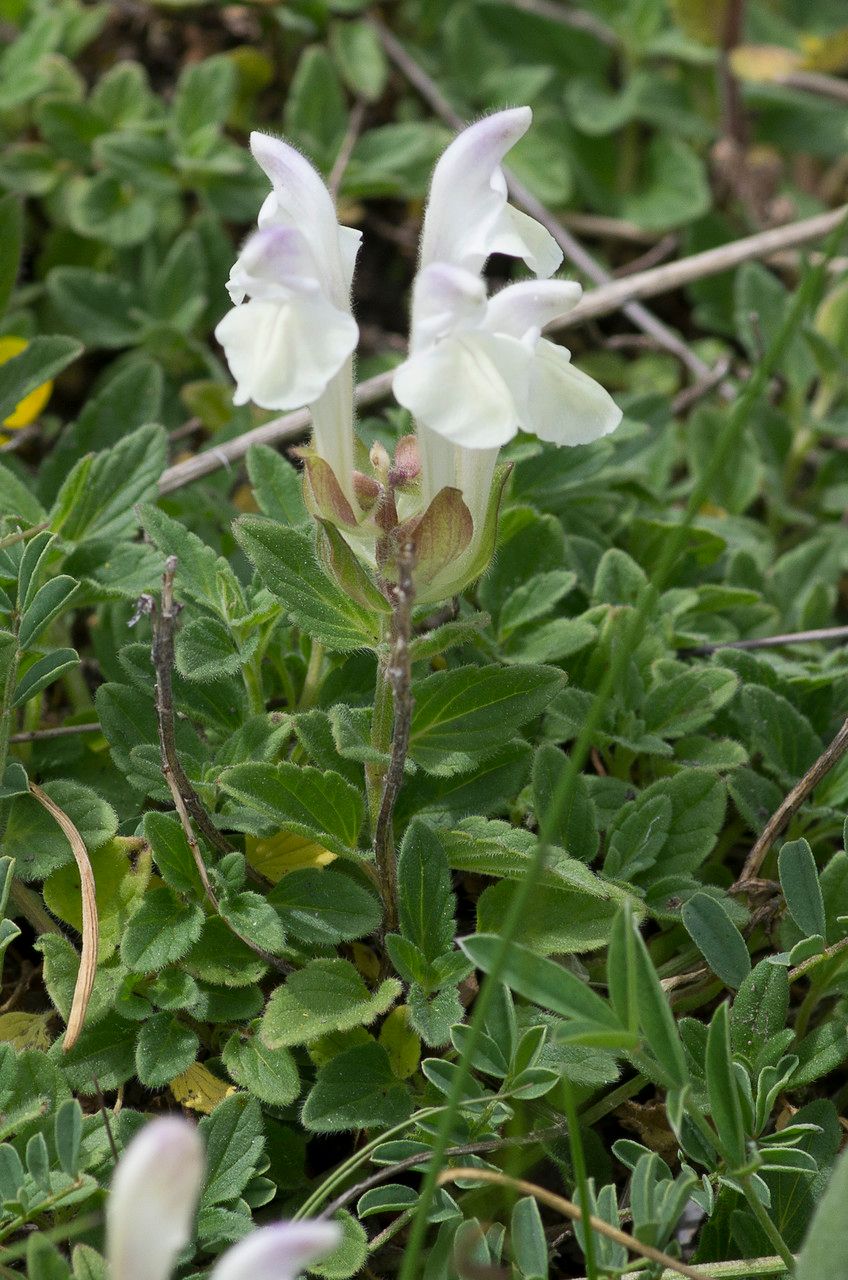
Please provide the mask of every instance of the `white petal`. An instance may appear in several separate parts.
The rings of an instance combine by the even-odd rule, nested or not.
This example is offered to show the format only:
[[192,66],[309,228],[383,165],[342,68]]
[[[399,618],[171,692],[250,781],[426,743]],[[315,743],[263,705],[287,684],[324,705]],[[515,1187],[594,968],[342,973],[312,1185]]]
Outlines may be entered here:
[[355,228],[339,225],[337,229],[340,255],[344,276],[348,292],[350,292],[357,258],[362,240],[362,232]]
[[263,227],[272,223],[296,228],[307,238],[328,289],[339,305],[349,296],[349,287],[339,242],[339,229],[332,196],[317,171],[295,148],[273,136],[254,131],[250,138],[251,152],[273,184],[273,199],[267,198],[260,211],[259,226]]
[[302,296],[294,295],[287,301],[251,300],[228,312],[216,327],[215,335],[223,348],[236,384],[235,404],[250,402],[267,409],[291,409],[315,402],[355,348],[359,330],[351,315],[336,308],[321,294]]
[[294,1280],[307,1265],[328,1253],[340,1243],[341,1230],[336,1223],[314,1220],[276,1224],[254,1231],[227,1251],[213,1268],[210,1280]]
[[540,278],[549,278],[562,262],[564,253],[549,231],[540,223],[529,215],[510,205],[506,205],[499,229],[499,236],[491,251],[503,253],[523,259],[530,270]]
[[447,149],[437,164],[433,175],[423,229],[421,257],[422,265],[444,261],[479,273],[491,252],[501,252],[520,257],[541,274],[550,274],[563,258],[549,234],[531,219],[508,208],[505,178],[499,166],[504,156],[529,128],[532,118],[530,108],[522,107],[495,113],[464,130]]
[[476,331],[459,334],[445,340],[432,349],[411,357],[396,371],[393,385],[396,398],[426,427],[449,440],[470,449],[490,449],[504,444],[517,433],[520,415],[520,407],[526,396],[526,386],[531,356],[522,344],[513,339]]
[[588,443],[611,433],[620,423],[623,414],[608,393],[593,379],[573,366],[566,349],[542,339],[538,344],[530,375],[529,419],[521,425],[542,439],[560,445],[576,445]]
[[523,281],[502,289],[490,299],[486,310],[485,327],[488,331],[504,333],[523,340],[535,342],[544,327],[566,314],[576,305],[582,293],[582,287],[576,282],[557,280]]
[[486,312],[486,287],[480,276],[462,268],[442,263],[435,263],[421,269],[415,280],[413,298],[411,347],[413,351],[428,347],[460,328],[476,327],[484,320]]
[[187,1122],[172,1117],[151,1122],[133,1139],[118,1162],[106,1208],[107,1259],[111,1280],[167,1280],[179,1254],[191,1238],[195,1212],[204,1173],[203,1146],[195,1128]]

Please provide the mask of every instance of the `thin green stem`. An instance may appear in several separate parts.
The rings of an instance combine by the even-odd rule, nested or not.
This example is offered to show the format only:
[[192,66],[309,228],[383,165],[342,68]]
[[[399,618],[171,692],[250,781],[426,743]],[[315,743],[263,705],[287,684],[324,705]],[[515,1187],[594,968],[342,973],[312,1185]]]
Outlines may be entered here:
[[325,651],[324,646],[317,641],[313,640],[307,669],[298,705],[298,710],[305,711],[313,706],[317,698],[321,677]]
[[758,1223],[789,1270],[794,1268],[795,1259],[777,1227],[770,1217],[751,1184],[750,1177],[743,1177],[740,1182],[746,1200]]
[[242,673],[250,711],[254,715],[259,715],[265,712],[265,701],[260,668],[255,661],[245,663],[242,667]]
[[583,1249],[588,1280],[598,1280],[598,1275],[594,1234],[590,1220],[593,1210],[589,1192],[589,1185],[579,1120],[571,1083],[563,1077],[561,1087],[568,1130],[568,1138],[574,1174],[576,1195],[575,1199],[582,1214]]

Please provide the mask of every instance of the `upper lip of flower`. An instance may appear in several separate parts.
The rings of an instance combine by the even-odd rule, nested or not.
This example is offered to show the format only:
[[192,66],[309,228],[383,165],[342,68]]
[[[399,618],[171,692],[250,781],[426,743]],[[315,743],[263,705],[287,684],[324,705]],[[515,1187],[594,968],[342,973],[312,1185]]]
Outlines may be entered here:
[[551,235],[538,222],[508,205],[507,181],[499,165],[506,154],[526,132],[533,118],[528,106],[495,113],[466,128],[447,148],[434,169],[420,246],[422,267],[438,261],[479,272],[491,253],[498,252],[523,258],[536,274],[549,277],[560,264],[563,254]]

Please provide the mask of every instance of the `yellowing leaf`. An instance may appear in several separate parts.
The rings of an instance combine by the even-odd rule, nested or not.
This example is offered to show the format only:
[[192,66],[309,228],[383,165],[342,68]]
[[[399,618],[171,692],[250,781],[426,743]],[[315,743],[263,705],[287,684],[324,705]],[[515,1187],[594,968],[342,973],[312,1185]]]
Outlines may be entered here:
[[[27,426],[37,418],[49,400],[53,387],[53,382],[49,380],[31,392],[20,401],[12,413],[3,422],[3,426],[15,430]],[[0,338],[0,366],[21,353],[30,345],[25,339],[10,335]],[[0,441],[6,437],[0,436]]]
[[358,971],[367,982],[375,983],[379,980],[381,971],[380,962],[374,950],[365,944],[358,942],[354,942],[351,948],[353,961]]
[[238,1091],[217,1077],[202,1064],[194,1063],[185,1071],[170,1082],[170,1089],[176,1101],[181,1105],[192,1110],[208,1114],[225,1098]]
[[33,1049],[45,1051],[50,1047],[51,1041],[47,1029],[47,1017],[41,1014],[22,1012],[10,1012],[0,1015],[0,1042],[10,1043],[18,1050],[26,1050]]
[[[114,954],[135,899],[142,894],[149,879],[150,856],[140,856],[134,868],[129,857],[130,850],[137,847],[138,841],[115,838],[89,855],[95,882],[95,895],[100,931],[98,963],[102,963]],[[65,923],[82,932],[81,898],[79,873],[75,864],[69,864],[51,873],[44,885],[44,899],[50,911]]]
[[246,837],[246,857],[249,864],[269,881],[276,883],[288,872],[304,868],[323,867],[335,860],[336,855],[304,837],[283,831],[266,838]]
[[728,0],[670,0],[670,7],[677,25],[687,37],[710,46],[720,45],[726,21]]
[[811,34],[801,36],[799,41],[803,54],[803,69],[824,73],[839,74],[848,70],[848,26],[823,36]]
[[768,83],[778,81],[800,68],[802,60],[801,55],[796,51],[782,46],[772,45],[740,45],[730,53],[730,62],[733,72],[742,79],[757,83]]
[[421,1040],[410,1025],[410,1012],[408,1006],[401,1005],[392,1010],[386,1018],[381,1028],[378,1039],[387,1052],[393,1074],[399,1079],[407,1079],[415,1073],[419,1064],[421,1049]]

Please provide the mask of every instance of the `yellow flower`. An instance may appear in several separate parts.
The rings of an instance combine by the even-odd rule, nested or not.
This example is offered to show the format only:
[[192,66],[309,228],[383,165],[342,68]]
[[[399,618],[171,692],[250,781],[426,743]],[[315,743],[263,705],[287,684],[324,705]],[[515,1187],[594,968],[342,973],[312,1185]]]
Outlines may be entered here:
[[[52,393],[53,382],[48,380],[32,391],[19,402],[14,410],[2,423],[5,428],[16,430],[27,426],[37,418],[47,403]],[[21,353],[30,345],[25,339],[12,335],[0,337],[0,366]],[[7,438],[0,434],[0,442]]]

